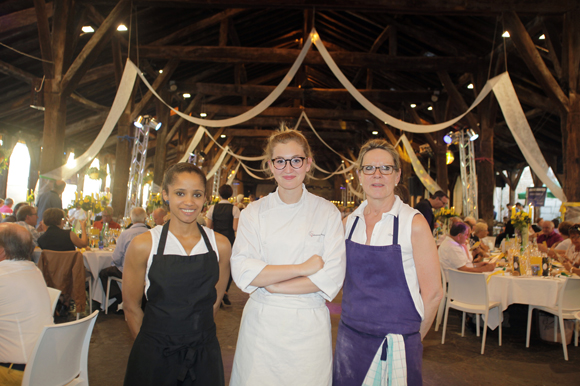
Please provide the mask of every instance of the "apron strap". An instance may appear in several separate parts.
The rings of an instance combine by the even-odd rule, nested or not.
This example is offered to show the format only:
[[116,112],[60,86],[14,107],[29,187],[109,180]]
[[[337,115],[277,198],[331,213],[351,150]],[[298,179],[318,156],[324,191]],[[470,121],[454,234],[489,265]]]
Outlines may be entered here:
[[392,244],[395,245],[399,244],[398,243],[399,225],[399,217],[397,216],[395,216],[393,222],[393,240]]
[[164,252],[165,247],[168,233],[168,231],[170,220],[163,225],[163,226],[158,245],[157,254],[158,256],[162,256]]
[[348,238],[348,240],[351,240],[352,235],[357,224],[359,219],[359,216],[357,216],[353,225],[351,228]]
[[214,253],[213,248],[205,231],[202,226],[198,223],[197,224],[198,228],[203,239],[205,243],[209,253]]

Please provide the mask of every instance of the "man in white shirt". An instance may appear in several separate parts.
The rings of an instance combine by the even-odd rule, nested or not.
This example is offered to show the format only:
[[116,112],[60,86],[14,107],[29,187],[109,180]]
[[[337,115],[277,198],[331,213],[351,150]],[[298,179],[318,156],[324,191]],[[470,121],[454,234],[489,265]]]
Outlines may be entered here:
[[448,237],[445,238],[438,249],[439,257],[441,266],[446,270],[453,269],[470,272],[484,272],[493,271],[495,267],[495,263],[491,264],[485,263],[473,263],[473,259],[470,253],[466,243],[469,237],[469,226],[462,222],[456,222],[450,229]]
[[44,326],[53,324],[52,309],[47,287],[42,274],[30,259],[34,246],[31,235],[24,227],[11,223],[1,223],[0,228],[0,384],[6,386],[21,385],[25,366],[29,360],[35,345]]
[[37,229],[36,226],[38,217],[37,208],[28,205],[24,205],[18,209],[16,216],[17,224],[23,227],[29,231],[32,237],[33,242],[35,247],[38,245],[37,241],[40,236],[44,231],[44,226],[43,222]]

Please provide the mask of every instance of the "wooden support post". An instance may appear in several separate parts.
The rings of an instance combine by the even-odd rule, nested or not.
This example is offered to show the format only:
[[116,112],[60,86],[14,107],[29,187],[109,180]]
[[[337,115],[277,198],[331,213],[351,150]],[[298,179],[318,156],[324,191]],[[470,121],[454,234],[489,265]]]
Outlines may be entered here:
[[29,152],[30,160],[29,174],[28,185],[28,190],[35,189],[39,177],[40,159],[41,150],[40,141],[35,141],[27,140],[26,143]]
[[17,136],[9,135],[4,135],[3,140],[4,156],[5,156],[8,164],[8,168],[1,171],[0,174],[0,197],[6,197],[7,187],[7,179],[9,171],[10,165],[10,158],[14,148],[18,140]]

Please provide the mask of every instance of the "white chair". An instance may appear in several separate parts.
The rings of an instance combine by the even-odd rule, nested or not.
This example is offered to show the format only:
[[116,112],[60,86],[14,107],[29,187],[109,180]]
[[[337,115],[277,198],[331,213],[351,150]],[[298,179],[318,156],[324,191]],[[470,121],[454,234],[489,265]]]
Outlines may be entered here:
[[91,335],[99,311],[95,312],[83,319],[67,323],[45,326],[41,333],[24,371],[22,386],[59,386],[88,385],[88,353]]
[[113,280],[119,283],[120,286],[122,283],[122,279],[117,277],[109,276],[107,282],[106,292],[105,307],[105,314],[108,314],[109,298],[110,293],[110,289],[111,281]]
[[438,331],[442,320],[445,309],[446,299],[447,301],[447,281],[446,277],[445,270],[442,266],[440,266],[441,278],[442,282],[443,294],[438,310],[436,318],[435,331]]
[[51,303],[52,307],[52,313],[54,316],[54,314],[61,292],[60,290],[49,287],[47,287],[50,298]]
[[554,315],[554,340],[556,342],[558,326],[557,320],[559,320],[559,324],[564,355],[564,359],[568,362],[568,356],[566,340],[566,334],[564,326],[564,320],[569,319],[575,320],[575,326],[574,330],[575,340],[575,346],[578,346],[578,329],[576,325],[576,314],[580,309],[580,279],[576,278],[567,278],[562,288],[559,293],[556,307],[549,307],[529,305],[526,340],[526,348],[529,348],[532,313],[534,308]]
[[[472,273],[449,269],[447,272],[448,287],[447,304],[446,304],[442,338],[442,344],[444,344],[445,337],[448,318],[449,309],[453,308],[463,312],[461,337],[464,337],[465,325],[465,317],[467,312],[476,314],[477,325],[477,336],[479,336],[479,314],[484,315],[484,319],[488,321],[489,310],[497,307],[500,314],[503,310],[500,302],[490,302],[489,299],[485,275],[481,273]],[[487,331],[487,326],[484,327],[481,350],[482,356],[484,353]],[[499,347],[502,343],[502,326],[500,322],[499,327]]]

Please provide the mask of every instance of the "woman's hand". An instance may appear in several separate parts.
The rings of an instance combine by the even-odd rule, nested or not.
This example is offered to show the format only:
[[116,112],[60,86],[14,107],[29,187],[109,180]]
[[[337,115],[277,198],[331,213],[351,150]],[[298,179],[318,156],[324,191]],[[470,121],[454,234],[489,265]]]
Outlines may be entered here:
[[300,265],[301,273],[303,274],[300,276],[309,276],[317,272],[322,269],[324,265],[324,261],[321,256],[315,254],[315,255],[311,256],[308,260],[301,264]]

